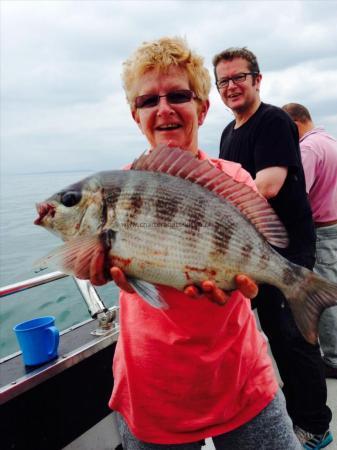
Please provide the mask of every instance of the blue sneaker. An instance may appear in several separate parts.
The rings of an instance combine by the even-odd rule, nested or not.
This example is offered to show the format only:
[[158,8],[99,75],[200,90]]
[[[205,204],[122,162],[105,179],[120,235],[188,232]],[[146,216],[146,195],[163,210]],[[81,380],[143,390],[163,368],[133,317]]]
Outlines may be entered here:
[[305,450],[318,450],[323,448],[329,445],[333,441],[333,437],[329,429],[324,434],[313,434],[304,430],[297,426],[295,426],[294,429],[296,435]]

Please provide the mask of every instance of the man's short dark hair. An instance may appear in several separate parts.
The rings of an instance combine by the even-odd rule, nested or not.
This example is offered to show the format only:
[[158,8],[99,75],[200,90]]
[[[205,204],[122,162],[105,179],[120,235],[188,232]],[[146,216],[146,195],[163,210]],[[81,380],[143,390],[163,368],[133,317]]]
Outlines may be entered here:
[[290,103],[283,106],[282,109],[287,112],[292,119],[293,121],[297,121],[303,123],[305,123],[312,120],[311,116],[308,109],[304,106],[300,104],[296,103]]
[[248,71],[253,72],[260,73],[260,71],[257,59],[253,52],[252,52],[245,47],[240,48],[238,47],[231,47],[215,55],[212,60],[214,68],[215,79],[217,80],[216,70],[216,66],[218,65],[220,61],[231,61],[235,58],[242,58],[248,62]]

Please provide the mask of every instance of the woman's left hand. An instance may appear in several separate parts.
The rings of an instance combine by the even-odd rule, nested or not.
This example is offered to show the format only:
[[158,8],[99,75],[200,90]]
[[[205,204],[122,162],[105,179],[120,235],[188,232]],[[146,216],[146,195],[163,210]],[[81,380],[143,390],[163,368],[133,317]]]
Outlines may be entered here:
[[[215,303],[222,305],[226,304],[231,297],[231,295],[236,291],[227,292],[221,289],[216,286],[214,281],[206,280],[201,283],[201,287],[200,289],[194,285],[186,287],[184,290],[185,294],[193,298],[197,297],[201,295],[205,295],[208,299]],[[246,297],[252,299],[257,296],[258,290],[258,286],[251,278],[246,275],[242,274],[235,275],[236,288]]]

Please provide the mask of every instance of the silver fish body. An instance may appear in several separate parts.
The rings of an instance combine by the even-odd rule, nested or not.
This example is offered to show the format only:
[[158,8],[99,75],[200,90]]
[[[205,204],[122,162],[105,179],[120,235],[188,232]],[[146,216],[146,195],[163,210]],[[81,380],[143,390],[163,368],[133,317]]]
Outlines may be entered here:
[[[129,275],[155,283],[167,285],[180,289],[189,284],[197,284],[206,279],[213,279],[219,287],[227,290],[234,288],[233,277],[238,273],[246,273],[259,282],[267,282],[284,289],[289,287],[283,283],[284,272],[291,269],[291,265],[271,248],[255,228],[235,207],[196,184],[161,173],[141,172],[129,172],[122,173],[124,185],[117,201],[115,195],[105,189],[106,199],[113,198],[113,208],[108,207],[108,219],[104,227],[115,231],[114,241],[110,253],[113,262],[126,261],[124,268]],[[100,176],[102,185],[107,186],[103,179],[112,175],[108,173]]]
[[[59,235],[64,240],[68,242],[61,253],[62,267],[71,272],[73,257],[87,246],[89,255],[83,264],[88,264],[92,247],[92,237],[105,236],[95,241],[95,245],[106,245],[107,266],[117,265],[130,277],[146,281],[150,283],[167,285],[181,290],[188,285],[198,285],[205,280],[214,280],[218,287],[227,290],[235,288],[234,275],[244,272],[258,283],[267,283],[278,287],[288,300],[300,330],[309,342],[317,341],[317,326],[320,313],[326,307],[337,303],[337,286],[322,279],[308,270],[291,263],[276,252],[268,243],[261,231],[267,230],[283,239],[283,227],[276,221],[265,221],[264,217],[270,212],[259,204],[255,209],[255,194],[247,192],[247,202],[239,208],[231,201],[192,180],[159,171],[142,170],[143,164],[137,170],[101,172],[69,187],[48,199],[38,207],[40,215],[35,223],[42,225]],[[229,196],[235,197],[235,188]],[[242,210],[250,212],[243,215]]]

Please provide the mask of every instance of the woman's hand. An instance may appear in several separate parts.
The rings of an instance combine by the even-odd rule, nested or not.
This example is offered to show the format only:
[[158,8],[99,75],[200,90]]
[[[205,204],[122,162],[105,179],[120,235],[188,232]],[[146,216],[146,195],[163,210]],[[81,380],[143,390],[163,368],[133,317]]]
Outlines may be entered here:
[[[189,296],[194,298],[204,294],[212,301],[221,305],[225,304],[230,298],[232,294],[224,291],[216,286],[214,282],[210,280],[202,282],[200,289],[193,285],[185,288],[184,293]],[[252,299],[258,294],[258,287],[252,279],[243,274],[238,274],[235,278],[237,289],[246,297]],[[123,271],[117,267],[112,267],[110,270],[111,276],[113,280],[119,288],[130,293],[134,293],[135,292],[132,286],[128,283],[125,275]]]
[[[203,282],[202,281],[200,289],[194,285],[186,287],[184,291],[186,295],[195,298],[201,295],[205,295],[211,301],[222,305],[226,304],[230,298],[233,292],[227,292],[221,289],[216,286],[214,281],[207,280]],[[249,277],[243,274],[239,274],[235,276],[236,288],[246,297],[252,299],[257,295],[258,291],[258,287],[256,283]]]
[[116,285],[121,289],[125,291],[130,293],[134,293],[135,292],[133,288],[128,282],[126,277],[123,271],[119,268],[114,266],[115,267],[111,267],[110,272],[112,278]]

